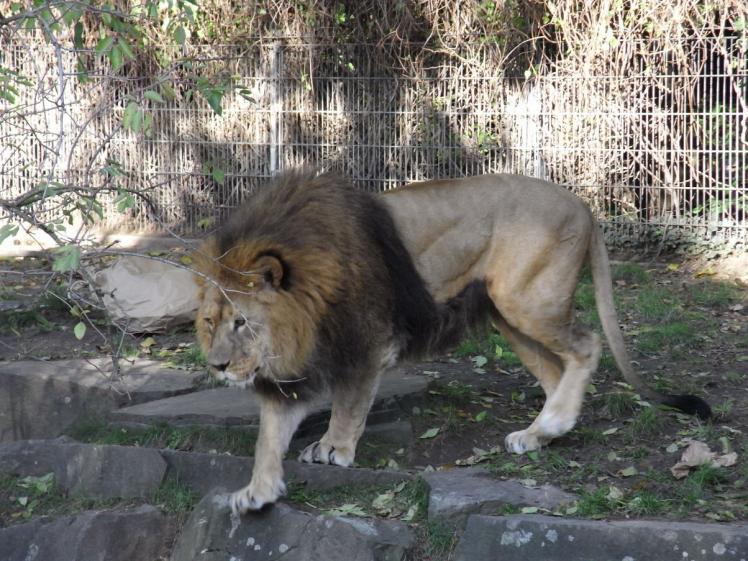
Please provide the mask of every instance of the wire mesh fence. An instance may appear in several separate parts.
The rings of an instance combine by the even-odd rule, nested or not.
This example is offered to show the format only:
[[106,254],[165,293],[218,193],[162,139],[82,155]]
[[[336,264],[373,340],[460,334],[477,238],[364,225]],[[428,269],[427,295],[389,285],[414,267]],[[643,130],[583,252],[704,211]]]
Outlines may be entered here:
[[[588,201],[614,241],[640,243],[666,235],[745,241],[748,235],[748,62],[724,55],[746,47],[736,38],[716,41],[693,51],[689,71],[673,73],[667,64],[651,68],[645,55],[624,71],[612,65],[609,73],[562,75],[551,71],[523,77],[507,76],[490,64],[464,64],[453,54],[437,57],[417,75],[380,71],[361,45],[327,45],[270,41],[244,46],[206,47],[196,54],[199,60],[231,73],[248,94],[225,96],[220,116],[203,99],[187,103],[180,98],[150,106],[153,124],[149,134],[135,135],[120,126],[128,99],[151,83],[148,67],[117,77],[104,66],[89,69],[88,82],[75,81],[75,53],[67,50],[61,62],[44,45],[0,45],[8,62],[41,85],[26,89],[17,106],[0,117],[0,179],[4,198],[19,196],[53,174],[58,181],[85,182],[95,189],[107,167],[116,163],[122,187],[149,192],[150,202],[125,215],[105,214],[106,227],[118,230],[158,230],[164,227],[187,234],[195,232],[203,219],[226,213],[276,172],[301,165],[340,170],[366,190],[381,191],[416,180],[505,172],[538,176],[566,185]],[[664,47],[648,42],[629,45],[643,52]],[[53,71],[56,64],[65,66],[64,83]],[[484,61],[491,61],[491,47],[480,48]]]

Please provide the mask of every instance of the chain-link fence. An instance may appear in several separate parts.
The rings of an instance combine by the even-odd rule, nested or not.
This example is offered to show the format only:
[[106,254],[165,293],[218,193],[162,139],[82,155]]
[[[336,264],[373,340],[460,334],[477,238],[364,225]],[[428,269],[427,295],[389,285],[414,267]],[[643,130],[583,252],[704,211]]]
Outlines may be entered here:
[[[362,45],[326,45],[272,41],[243,46],[210,47],[197,54],[199,61],[235,76],[245,95],[226,94],[220,116],[205,101],[186,103],[179,97],[150,105],[151,133],[135,135],[119,126],[128,100],[154,81],[147,67],[116,77],[104,68],[89,68],[87,82],[76,81],[74,52],[56,60],[52,48],[2,45],[6,63],[38,81],[38,87],[25,89],[17,107],[0,117],[0,179],[4,199],[20,195],[45,179],[51,159],[57,163],[53,174],[59,181],[85,182],[95,188],[103,170],[117,168],[117,180],[124,188],[149,191],[150,202],[123,216],[106,214],[110,229],[158,230],[165,226],[184,233],[194,232],[203,218],[223,214],[276,172],[303,164],[344,172],[363,188],[377,192],[416,180],[505,172],[533,175],[565,184],[587,199],[615,241],[651,241],[651,234],[745,241],[748,233],[748,62],[724,55],[742,47],[737,39],[723,39],[693,51],[689,73],[670,73],[667,64],[653,69],[645,56],[624,71],[612,65],[610,74],[508,76],[496,71],[489,45],[480,51],[486,64],[462,64],[458,55],[436,56],[417,76],[392,70],[383,76]],[[650,42],[629,45],[642,51],[665,48]]]

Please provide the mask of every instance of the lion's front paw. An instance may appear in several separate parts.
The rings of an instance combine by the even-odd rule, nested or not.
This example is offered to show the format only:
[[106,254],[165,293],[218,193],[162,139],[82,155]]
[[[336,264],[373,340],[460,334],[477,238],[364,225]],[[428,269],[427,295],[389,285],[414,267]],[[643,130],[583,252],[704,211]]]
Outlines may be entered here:
[[305,448],[299,456],[299,461],[310,463],[314,463],[331,464],[346,467],[350,466],[353,462],[354,458],[354,453],[349,447],[336,447],[322,441],[317,441]]
[[233,493],[230,498],[230,504],[233,513],[237,515],[243,514],[251,510],[255,511],[261,509],[264,505],[274,503],[281,496],[285,494],[286,488],[282,480],[270,480],[264,481],[253,478],[251,483],[244,488]]
[[545,442],[545,441],[538,437],[538,435],[528,430],[524,430],[511,433],[505,438],[505,447],[508,452],[512,453],[519,454],[540,449]]

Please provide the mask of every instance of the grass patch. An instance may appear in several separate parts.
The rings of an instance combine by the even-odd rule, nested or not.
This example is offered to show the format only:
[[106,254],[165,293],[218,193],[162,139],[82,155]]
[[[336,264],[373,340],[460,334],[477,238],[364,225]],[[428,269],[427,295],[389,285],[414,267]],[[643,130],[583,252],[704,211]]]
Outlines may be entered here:
[[583,491],[577,503],[577,514],[583,517],[590,518],[602,518],[616,511],[616,504],[609,496],[610,490],[607,486],[603,486],[591,491]]
[[207,361],[198,344],[191,344],[183,350],[175,351],[159,351],[156,356],[160,358],[167,358],[166,365],[183,369],[202,369],[207,367]]
[[521,365],[521,362],[515,353],[513,352],[507,340],[499,333],[494,331],[481,338],[470,338],[461,342],[452,354],[457,358],[473,358],[474,360],[479,357],[485,358],[484,364],[490,361],[500,363],[506,367],[512,367]]
[[693,324],[682,322],[672,322],[653,327],[643,328],[639,330],[636,341],[636,348],[641,352],[648,354],[660,353],[664,351],[671,351],[673,347],[685,345],[690,345],[696,342],[696,328]]
[[682,303],[678,298],[670,289],[661,287],[653,287],[639,290],[633,303],[633,308],[638,316],[647,321],[673,321],[682,318]]
[[625,416],[633,412],[636,408],[637,404],[633,394],[625,392],[612,392],[604,395],[603,400],[604,405],[612,417],[617,418]]
[[457,530],[454,526],[444,522],[434,521],[428,521],[419,527],[419,539],[421,551],[416,558],[421,559],[427,559],[431,561],[446,561],[451,558],[458,539]]
[[688,295],[692,303],[700,306],[709,307],[724,308],[735,302],[739,299],[738,291],[734,286],[721,282],[711,282],[707,283],[700,283],[689,286]]
[[428,487],[421,478],[414,478],[395,485],[357,484],[339,486],[324,490],[309,489],[304,482],[290,481],[288,485],[288,500],[334,515],[352,513],[361,516],[377,516],[387,518],[400,518],[409,522],[417,522],[425,520],[428,506]]
[[165,480],[154,494],[151,501],[152,504],[159,507],[164,511],[171,514],[183,515],[189,513],[193,509],[199,498],[195,493],[177,479],[169,477]]
[[24,477],[0,476],[0,527],[12,523],[21,522],[37,516],[58,516],[74,514],[86,510],[107,508],[117,505],[128,505],[135,504],[136,500],[106,499],[97,499],[76,495],[67,497],[64,491],[54,480],[54,475],[50,473],[39,477],[32,476]]
[[663,418],[653,407],[644,407],[641,411],[632,418],[630,423],[627,428],[629,439],[634,441],[644,436],[650,436],[659,432],[663,426],[664,422]]
[[690,507],[699,504],[705,503],[708,499],[711,490],[718,486],[727,479],[722,469],[706,464],[698,467],[683,480],[682,485],[678,491],[678,497],[685,506]]
[[597,327],[600,323],[596,307],[594,288],[591,282],[583,282],[578,285],[575,294],[575,304],[580,318],[584,324]]
[[614,280],[622,280],[630,284],[644,285],[649,283],[651,279],[649,272],[640,265],[635,263],[622,263],[612,267],[612,275]]
[[145,428],[113,427],[102,421],[94,420],[76,424],[68,434],[78,441],[95,444],[136,446],[187,451],[210,451],[225,452],[241,456],[249,456],[253,455],[256,438],[256,433],[242,429],[201,427],[199,426],[177,427],[162,423]]
[[631,514],[638,516],[650,516],[659,515],[667,511],[670,507],[671,501],[662,498],[646,490],[636,491],[626,504],[626,510]]
[[35,308],[28,310],[13,310],[6,312],[2,315],[2,322],[0,322],[0,333],[5,334],[13,334],[20,336],[21,331],[32,328],[37,328],[44,332],[52,331],[56,326],[46,319],[40,309]]

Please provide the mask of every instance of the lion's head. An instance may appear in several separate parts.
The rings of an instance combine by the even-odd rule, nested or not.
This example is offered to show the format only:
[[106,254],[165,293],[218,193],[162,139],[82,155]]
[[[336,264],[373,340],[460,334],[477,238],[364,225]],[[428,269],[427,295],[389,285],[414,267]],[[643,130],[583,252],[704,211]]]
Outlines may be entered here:
[[[197,263],[200,303],[196,319],[197,338],[214,376],[233,385],[245,385],[253,382],[256,376],[269,381],[280,382],[298,377],[316,344],[319,319],[334,298],[336,283],[331,275],[337,268],[334,262],[323,254],[313,256],[247,239],[227,249],[220,248],[218,240],[210,239],[198,252]],[[312,275],[312,282],[295,277],[301,272]]]
[[331,176],[302,172],[286,174],[255,195],[231,217],[216,235],[208,239],[194,254],[200,302],[196,323],[198,340],[215,377],[240,385],[261,381],[277,383],[298,378],[314,353],[323,319],[341,296],[342,286],[350,280],[346,256],[330,241],[354,238],[346,230],[352,227],[343,205],[336,201],[350,190],[346,184]]

